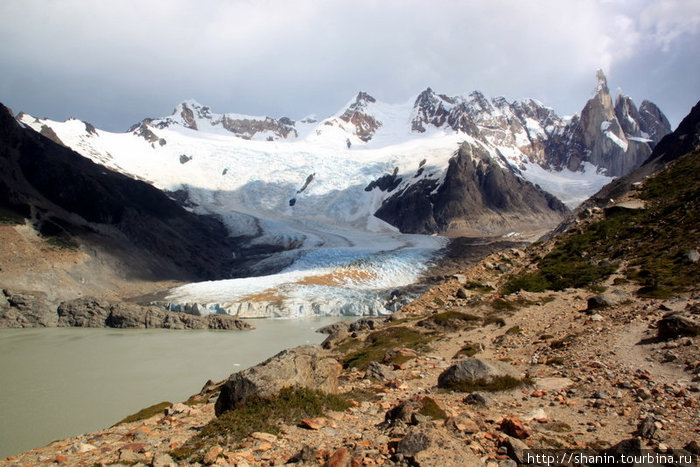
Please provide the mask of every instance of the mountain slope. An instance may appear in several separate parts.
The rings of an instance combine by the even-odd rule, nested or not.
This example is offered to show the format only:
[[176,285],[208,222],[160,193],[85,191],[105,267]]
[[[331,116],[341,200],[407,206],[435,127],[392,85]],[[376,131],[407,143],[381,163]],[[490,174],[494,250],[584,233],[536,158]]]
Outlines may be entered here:
[[109,170],[38,134],[16,121],[7,108],[0,106],[0,179],[3,208],[29,218],[42,235],[62,239],[67,242],[79,241],[102,249],[126,252],[141,259],[130,273],[136,276],[149,276],[153,278],[206,279],[229,277],[234,273],[236,263],[232,253],[238,249],[237,243],[230,238],[226,229],[218,220],[189,213],[161,192],[148,184]]

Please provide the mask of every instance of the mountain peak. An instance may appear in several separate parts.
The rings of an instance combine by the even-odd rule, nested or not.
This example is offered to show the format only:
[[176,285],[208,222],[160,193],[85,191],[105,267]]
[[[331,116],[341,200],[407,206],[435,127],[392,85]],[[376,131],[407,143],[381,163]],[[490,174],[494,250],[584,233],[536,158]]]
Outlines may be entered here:
[[595,94],[601,93],[601,92],[610,94],[609,93],[609,92],[607,84],[607,79],[602,69],[598,69],[596,73],[597,79],[598,80],[596,89]]
[[369,94],[363,91],[360,91],[357,95],[355,102],[359,104],[362,103],[372,103],[377,102],[375,98]]

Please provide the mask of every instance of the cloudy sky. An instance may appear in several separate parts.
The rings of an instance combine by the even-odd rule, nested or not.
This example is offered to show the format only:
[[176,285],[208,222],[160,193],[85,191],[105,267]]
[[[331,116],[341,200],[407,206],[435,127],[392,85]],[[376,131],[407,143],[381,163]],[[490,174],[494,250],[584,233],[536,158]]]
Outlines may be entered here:
[[322,118],[338,111],[361,89],[386,102],[403,103],[430,85],[437,92],[453,95],[479,90],[490,96],[504,95],[508,100],[535,97],[564,115],[579,112],[595,87],[595,70],[601,68],[606,72],[611,92],[619,88],[639,104],[646,97],[659,105],[675,127],[700,97],[700,0],[299,0],[1,0],[0,7],[0,101],[14,110],[60,120],[73,116],[112,131],[123,131],[144,117],[169,115],[176,103],[191,97],[219,112],[232,112],[298,119],[312,113]]

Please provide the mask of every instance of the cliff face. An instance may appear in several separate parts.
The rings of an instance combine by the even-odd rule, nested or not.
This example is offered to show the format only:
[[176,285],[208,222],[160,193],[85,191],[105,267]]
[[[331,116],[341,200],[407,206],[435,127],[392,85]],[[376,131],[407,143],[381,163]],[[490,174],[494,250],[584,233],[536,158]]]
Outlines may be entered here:
[[440,233],[477,232],[494,234],[505,233],[512,230],[524,230],[555,225],[570,211],[558,199],[500,166],[493,160],[484,149],[465,143],[450,161],[443,184],[436,189],[437,182],[428,180],[415,184],[389,198],[374,215],[396,226],[403,232],[416,233]]

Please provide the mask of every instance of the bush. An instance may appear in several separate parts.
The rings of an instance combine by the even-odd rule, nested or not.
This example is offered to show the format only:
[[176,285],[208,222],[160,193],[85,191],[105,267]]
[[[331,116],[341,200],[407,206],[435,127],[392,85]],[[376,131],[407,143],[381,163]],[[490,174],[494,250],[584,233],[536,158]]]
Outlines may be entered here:
[[350,405],[344,397],[337,395],[327,394],[320,391],[298,387],[289,387],[281,390],[277,395],[269,397],[252,396],[243,404],[234,410],[226,412],[203,427],[199,433],[185,443],[182,447],[170,452],[171,456],[177,460],[201,461],[208,448],[216,444],[223,445],[237,442],[254,432],[279,433],[281,423],[298,423],[304,418],[321,416],[328,410],[342,411],[347,409]]
[[357,368],[363,370],[367,369],[370,362],[375,361],[382,361],[387,351],[395,348],[404,347],[423,351],[428,349],[428,344],[433,338],[411,328],[399,326],[400,327],[391,327],[374,332],[368,335],[363,347],[347,356],[344,363],[345,368]]

